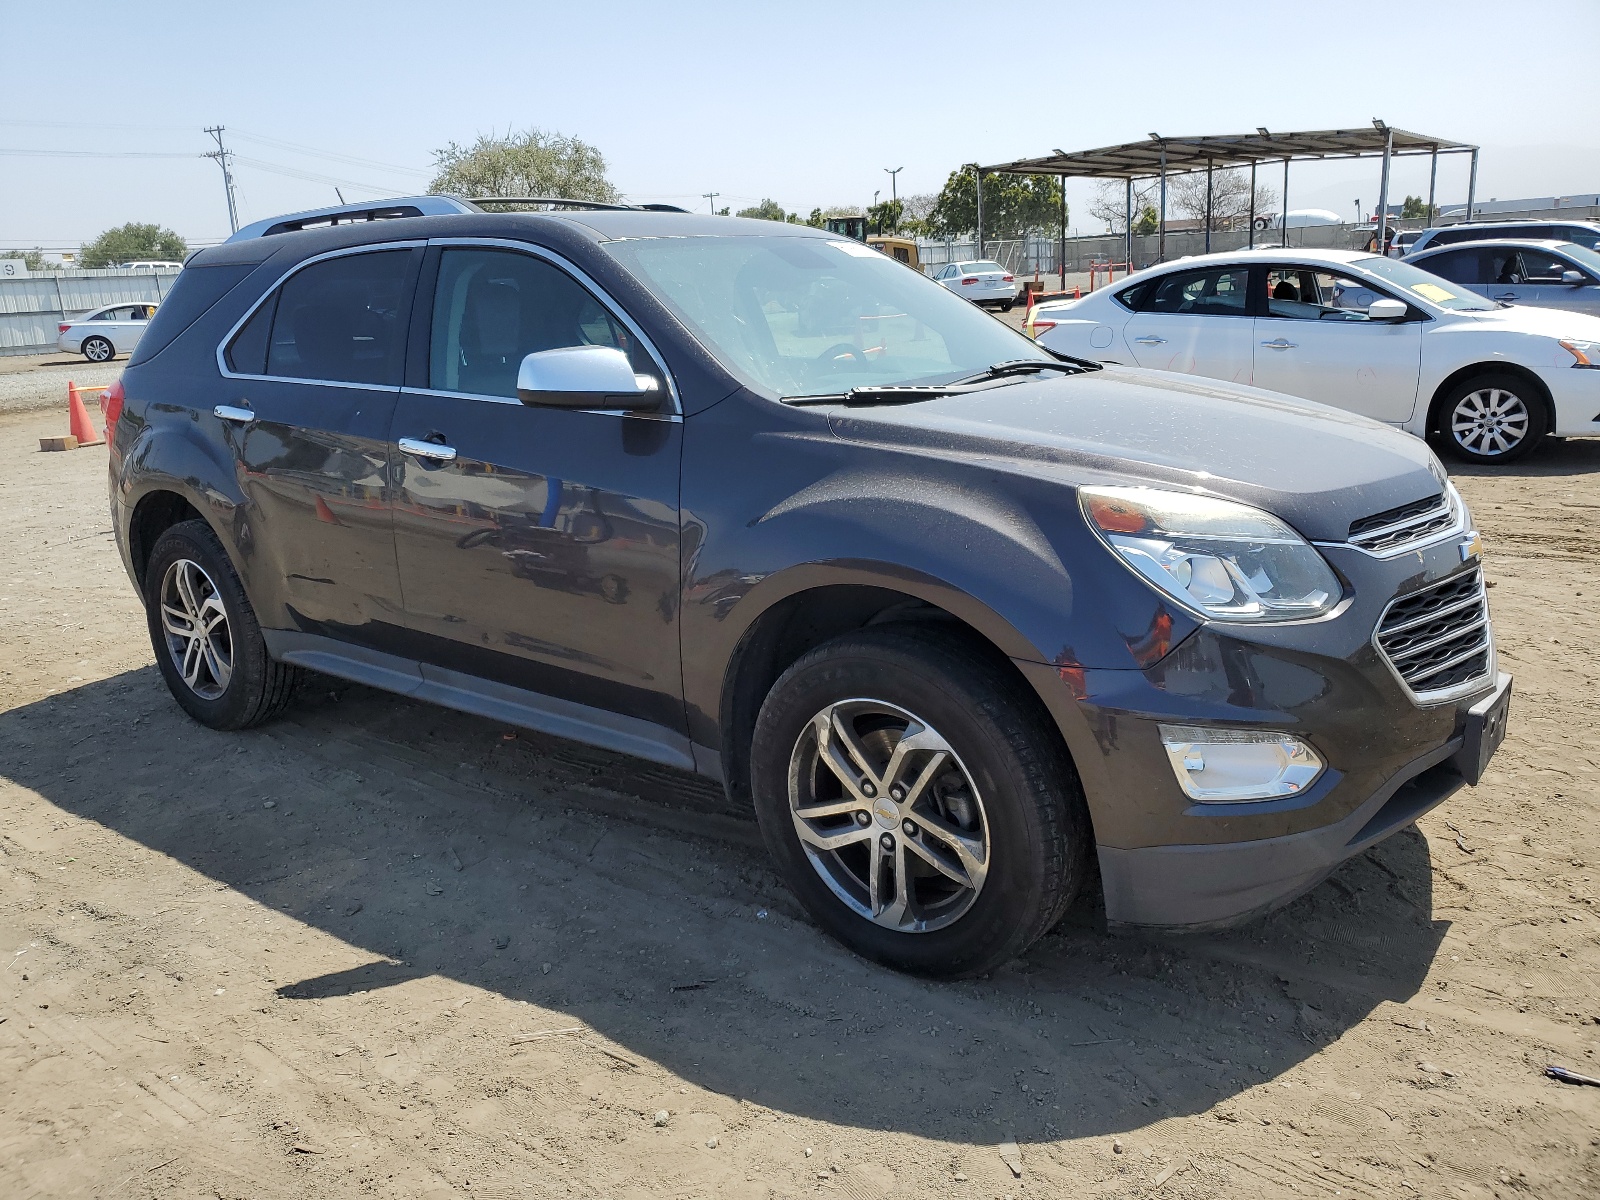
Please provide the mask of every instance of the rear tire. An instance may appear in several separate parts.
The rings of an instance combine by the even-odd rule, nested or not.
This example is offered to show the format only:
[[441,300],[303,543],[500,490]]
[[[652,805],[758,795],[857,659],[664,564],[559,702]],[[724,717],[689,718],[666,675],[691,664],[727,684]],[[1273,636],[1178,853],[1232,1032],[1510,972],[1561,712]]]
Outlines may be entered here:
[[279,714],[289,704],[302,673],[298,668],[275,662],[268,656],[257,618],[218,537],[203,520],[191,520],[170,527],[156,542],[145,570],[144,595],[149,631],[159,671],[178,704],[194,719],[215,730],[238,730],[259,724]]
[[[1087,876],[1092,834],[1081,788],[1060,736],[1043,712],[1016,700],[1019,684],[1003,664],[962,638],[913,626],[888,626],[846,634],[808,652],[781,676],[762,705],[753,739],[751,769],[756,814],[767,846],[792,890],[820,925],[854,952],[894,968],[933,977],[958,978],[984,973],[1021,954],[1061,919]],[[898,753],[899,742],[914,738],[918,748]]]
[[1455,457],[1481,465],[1504,465],[1521,458],[1535,449],[1548,433],[1548,412],[1543,396],[1523,377],[1507,373],[1486,373],[1464,380],[1441,400],[1437,420],[1437,436]]
[[87,360],[94,363],[102,363],[111,361],[115,355],[114,345],[104,337],[92,336],[83,342],[81,351]]
[[1014,308],[1014,302],[1003,302],[1000,307],[1000,311],[1004,313],[1008,313]]

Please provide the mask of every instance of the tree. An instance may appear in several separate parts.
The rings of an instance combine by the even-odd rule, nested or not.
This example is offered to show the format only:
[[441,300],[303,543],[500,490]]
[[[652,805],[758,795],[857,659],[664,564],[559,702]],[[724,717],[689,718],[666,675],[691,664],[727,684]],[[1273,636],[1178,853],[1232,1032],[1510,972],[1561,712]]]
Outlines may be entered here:
[[[1098,183],[1088,209],[1090,215],[1106,224],[1108,233],[1118,233],[1123,231],[1127,223],[1127,204],[1126,185],[1120,181],[1104,180]],[[1150,203],[1152,197],[1158,189],[1158,184],[1150,183],[1142,187],[1135,185],[1132,206],[1136,221]]]
[[[1058,226],[1062,212],[1062,187],[1059,181],[1049,176],[988,174],[983,184],[984,233],[986,237],[1015,237],[1052,230]],[[975,232],[977,227],[977,184],[974,172],[962,169],[951,172],[925,221],[931,236],[963,236]]]
[[938,193],[920,193],[900,197],[901,214],[898,226],[903,235],[912,237],[931,236],[928,219],[938,200]]
[[[1247,220],[1251,210],[1249,172],[1236,168],[1214,171],[1211,177],[1209,204],[1210,212],[1210,226],[1213,230],[1233,227]],[[1177,214],[1204,223],[1208,213],[1208,185],[1205,171],[1168,177],[1168,215]],[[1277,193],[1265,186],[1257,186],[1254,206],[1256,213],[1267,213],[1277,202]]]
[[1424,201],[1422,197],[1407,195],[1404,200],[1400,216],[1404,219],[1418,219],[1433,220],[1437,214],[1437,207],[1430,208]]
[[41,249],[36,248],[31,250],[13,250],[0,252],[0,259],[21,260],[28,271],[34,273],[59,269],[58,265],[45,260]]
[[869,227],[877,234],[896,233],[899,229],[904,205],[896,199],[869,206],[867,213]]
[[750,218],[763,219],[782,222],[791,219],[782,206],[770,199],[764,198],[759,204],[749,208],[739,210],[736,215],[743,218]]
[[1158,232],[1160,227],[1160,218],[1158,208],[1154,205],[1147,202],[1138,211],[1134,222],[1133,233],[1137,236],[1145,236],[1152,235]]
[[81,247],[80,262],[83,267],[92,269],[108,267],[129,261],[152,260],[182,262],[189,252],[185,240],[174,232],[156,224],[130,223],[106,231],[93,241]]
[[518,133],[508,132],[504,135],[481,135],[468,147],[453,142],[434,153],[437,174],[429,186],[430,193],[451,193],[466,196],[542,196],[607,203],[617,203],[622,193],[607,179],[605,158],[597,148],[576,138],[532,128]]

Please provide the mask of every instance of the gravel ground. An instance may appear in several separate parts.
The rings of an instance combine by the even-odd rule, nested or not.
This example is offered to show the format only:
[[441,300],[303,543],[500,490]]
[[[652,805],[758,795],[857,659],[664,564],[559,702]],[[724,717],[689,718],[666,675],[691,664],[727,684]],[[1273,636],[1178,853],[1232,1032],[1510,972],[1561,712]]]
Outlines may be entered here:
[[1176,938],[1104,935],[1090,901],[1032,953],[986,979],[941,987],[859,962],[810,926],[768,869],[751,823],[700,780],[327,679],[310,686],[284,720],[245,734],[213,734],[184,718],[159,682],[140,612],[106,529],[104,448],[41,455],[53,414],[0,415],[0,838],[0,1195],[20,1197],[846,1197],[1592,1197],[1600,1193],[1600,1091],[1543,1078],[1548,1061],[1600,1075],[1600,918],[1593,885],[1600,860],[1600,629],[1593,535],[1600,442],[1554,444],[1511,472],[1460,477],[1485,533],[1503,666],[1518,675],[1511,734],[1488,777],[1275,916],[1230,933]]
[[[124,358],[105,364],[91,364],[82,359],[55,355],[36,357],[0,357],[0,414],[32,411],[60,406],[63,427],[57,432],[66,432],[67,385],[70,381],[84,387],[103,388],[116,380],[125,364]],[[99,416],[97,406],[86,396],[85,401],[98,426]]]

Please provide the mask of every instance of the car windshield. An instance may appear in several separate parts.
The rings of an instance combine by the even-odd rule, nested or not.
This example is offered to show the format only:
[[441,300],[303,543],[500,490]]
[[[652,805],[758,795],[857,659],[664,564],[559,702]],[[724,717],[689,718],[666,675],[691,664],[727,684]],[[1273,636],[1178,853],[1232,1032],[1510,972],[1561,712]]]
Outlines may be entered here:
[[1559,246],[1559,252],[1579,267],[1587,271],[1595,278],[1600,278],[1600,252],[1580,244],[1569,243]]
[[801,236],[738,235],[621,239],[604,247],[661,300],[730,371],[758,390],[786,398],[836,395],[854,388],[945,384],[981,373],[997,362],[1022,359],[1057,362],[1046,350],[943,287],[858,242]]
[[1478,295],[1461,286],[1430,273],[1419,266],[1393,259],[1373,256],[1357,259],[1352,265],[1363,269],[1393,285],[1439,308],[1451,311],[1474,312],[1494,311],[1497,304]]
[[1004,273],[1004,269],[999,263],[991,261],[980,261],[961,264],[961,269],[964,274],[991,273]]

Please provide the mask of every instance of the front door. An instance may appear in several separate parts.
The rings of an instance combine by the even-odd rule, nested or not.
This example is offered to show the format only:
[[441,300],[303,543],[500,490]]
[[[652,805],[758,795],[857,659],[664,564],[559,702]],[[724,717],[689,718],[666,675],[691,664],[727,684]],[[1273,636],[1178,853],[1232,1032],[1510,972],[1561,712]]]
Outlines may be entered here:
[[[1600,313],[1600,287],[1591,271],[1556,252],[1524,247],[1517,256],[1520,262],[1520,282],[1510,286],[1492,289],[1491,294],[1513,303],[1591,313]],[[1575,284],[1564,280],[1565,272],[1576,272],[1588,282]]]
[[638,719],[680,735],[683,728],[678,632],[680,419],[670,413],[640,415],[524,406],[516,397],[521,358],[532,352],[577,345],[615,346],[629,353],[638,372],[665,374],[621,315],[560,266],[534,253],[454,244],[429,252],[437,256],[430,321],[418,323],[409,380],[391,429],[396,445],[396,548],[413,650],[426,676],[460,687],[485,679],[588,708]]
[[1287,266],[1266,269],[1266,316],[1255,318],[1255,386],[1319,402],[1398,425],[1409,419],[1415,406],[1420,374],[1421,321],[1370,321],[1365,308],[1376,299],[1392,298],[1357,277],[1307,267]]
[[1242,384],[1252,383],[1252,328],[1248,305],[1248,267],[1235,265],[1170,274],[1141,289],[1136,311],[1124,328],[1124,338],[1133,361],[1143,367],[1209,377]]
[[388,487],[388,437],[402,375],[411,300],[422,250],[404,247],[347,254],[310,263],[266,297],[230,341],[216,409],[200,417],[217,423],[235,454],[238,482],[247,503],[239,542],[263,623],[386,649],[400,624],[401,608]]

